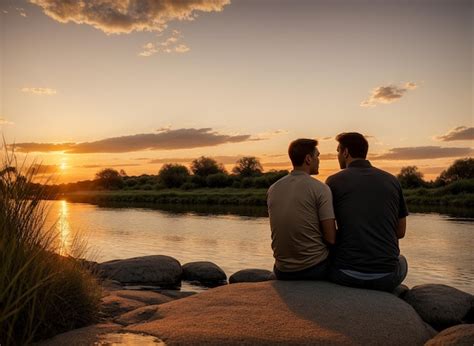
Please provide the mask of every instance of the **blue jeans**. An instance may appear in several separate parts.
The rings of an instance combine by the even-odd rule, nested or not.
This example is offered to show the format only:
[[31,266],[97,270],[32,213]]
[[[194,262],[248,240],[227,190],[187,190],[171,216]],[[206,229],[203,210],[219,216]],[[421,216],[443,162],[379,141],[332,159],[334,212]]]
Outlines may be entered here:
[[327,258],[321,262],[313,266],[300,271],[292,272],[284,272],[280,271],[274,266],[274,271],[275,275],[278,280],[323,280],[327,279],[328,274],[329,270],[329,262]]
[[397,267],[395,271],[383,277],[378,279],[364,280],[352,277],[335,268],[330,268],[329,277],[330,281],[341,285],[361,288],[385,291],[392,291],[403,282],[407,274],[408,268],[407,260],[403,255],[399,255]]

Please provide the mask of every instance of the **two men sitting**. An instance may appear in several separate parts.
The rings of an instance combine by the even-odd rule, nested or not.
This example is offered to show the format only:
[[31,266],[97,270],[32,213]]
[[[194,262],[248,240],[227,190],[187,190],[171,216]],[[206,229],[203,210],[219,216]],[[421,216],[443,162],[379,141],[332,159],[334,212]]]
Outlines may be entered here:
[[400,255],[398,240],[405,236],[407,209],[400,184],[394,176],[372,166],[366,158],[368,150],[368,142],[360,133],[343,133],[335,137],[339,144],[337,148],[341,171],[329,177],[325,184],[311,177],[319,172],[319,153],[316,140],[308,139],[297,139],[290,144],[288,152],[294,168],[292,172],[275,183],[268,190],[267,199],[272,239],[272,247],[275,260],[274,271],[278,280],[309,280],[328,279],[336,283],[349,286],[387,291],[391,291],[403,281],[407,273],[407,263],[405,258]]

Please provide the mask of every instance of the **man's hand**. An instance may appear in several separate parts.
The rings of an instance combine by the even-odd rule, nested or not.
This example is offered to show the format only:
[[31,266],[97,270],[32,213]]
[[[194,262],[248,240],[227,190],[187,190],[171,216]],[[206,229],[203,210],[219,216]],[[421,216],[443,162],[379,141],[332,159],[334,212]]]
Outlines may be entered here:
[[336,241],[336,230],[335,219],[331,218],[333,219],[329,219],[323,220],[320,223],[321,228],[324,240],[330,245],[334,245]]

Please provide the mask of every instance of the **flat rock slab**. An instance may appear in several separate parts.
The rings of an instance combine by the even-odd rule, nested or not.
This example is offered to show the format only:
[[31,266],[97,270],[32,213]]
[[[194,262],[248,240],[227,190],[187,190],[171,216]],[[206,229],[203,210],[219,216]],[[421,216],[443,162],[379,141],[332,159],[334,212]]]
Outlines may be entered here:
[[273,280],[275,279],[273,272],[268,270],[262,269],[255,269],[244,269],[237,272],[230,276],[229,283],[254,282],[259,282]]
[[137,308],[145,306],[146,304],[142,302],[133,299],[129,299],[118,296],[114,294],[110,294],[102,298],[101,303],[101,312],[107,317],[112,317],[117,316],[129,311],[137,309]]
[[111,323],[104,323],[73,330],[56,336],[50,339],[38,343],[38,345],[43,346],[76,346],[95,345],[100,340],[100,336],[107,333],[111,333],[116,332],[123,328],[122,326],[117,324]]
[[121,260],[117,260],[105,262],[98,265],[98,270],[101,276],[121,283],[130,284],[148,284],[166,287],[169,286],[179,286],[181,281],[182,270],[179,262],[172,257],[160,255],[146,256]]
[[440,284],[427,284],[414,287],[405,294],[403,299],[411,305],[425,321],[436,329],[441,330],[462,323],[464,319],[471,309],[474,298],[472,295],[449,286]]
[[389,293],[345,287],[326,282],[308,281],[268,281],[256,283],[242,283],[223,286],[186,298],[157,306],[156,316],[149,316],[150,322],[136,324],[125,327],[125,331],[140,332],[156,336],[168,345],[180,344],[191,345],[251,344],[256,345],[281,344],[301,345],[305,344],[326,345],[370,344],[391,345],[422,345],[436,333],[425,324],[412,307],[400,299]]
[[148,305],[123,314],[115,318],[113,322],[123,325],[127,325],[141,323],[146,322],[152,320],[156,320],[159,316],[158,311],[159,305]]
[[173,299],[165,295],[155,292],[151,291],[129,290],[121,290],[117,291],[113,291],[112,294],[124,298],[128,299],[132,299],[146,304],[147,305],[156,305],[168,302],[173,300]]
[[227,279],[225,272],[217,265],[211,262],[205,261],[200,261],[196,262],[191,262],[187,263],[182,266],[183,272],[182,279],[189,281],[196,281],[204,285],[208,285],[225,284]]
[[437,335],[426,343],[425,346],[470,346],[474,345],[474,324],[465,324],[463,325],[458,325],[444,330]]

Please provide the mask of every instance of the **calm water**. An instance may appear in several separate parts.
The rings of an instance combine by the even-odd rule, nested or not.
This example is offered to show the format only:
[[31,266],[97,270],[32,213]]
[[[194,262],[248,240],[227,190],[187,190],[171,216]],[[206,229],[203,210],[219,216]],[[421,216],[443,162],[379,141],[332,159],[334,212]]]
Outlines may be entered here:
[[[60,201],[53,201],[48,219],[49,224],[55,221],[64,248],[66,252],[75,234],[79,232],[87,237],[90,250],[88,258],[100,262],[115,259],[157,254],[168,255],[177,259],[183,264],[190,261],[208,260],[218,264],[229,276],[240,269],[251,268],[272,269],[273,261],[270,245],[270,233],[268,220],[263,208],[229,208],[225,209],[205,208],[196,211],[182,210],[162,210],[127,207],[100,207],[95,205]],[[474,219],[449,216],[435,213],[412,213],[409,217],[406,237],[400,241],[401,252],[405,255],[409,263],[409,273],[405,282],[409,287],[424,283],[444,283],[474,294]]]

